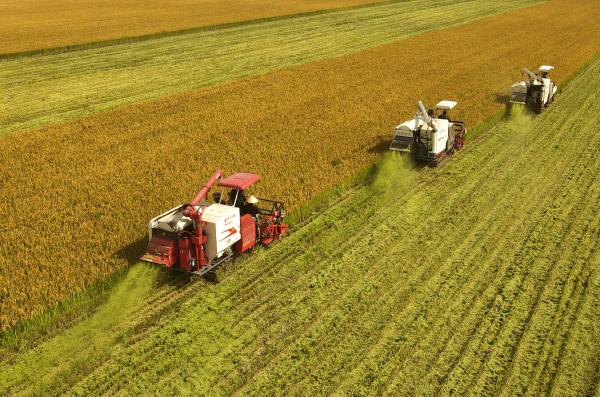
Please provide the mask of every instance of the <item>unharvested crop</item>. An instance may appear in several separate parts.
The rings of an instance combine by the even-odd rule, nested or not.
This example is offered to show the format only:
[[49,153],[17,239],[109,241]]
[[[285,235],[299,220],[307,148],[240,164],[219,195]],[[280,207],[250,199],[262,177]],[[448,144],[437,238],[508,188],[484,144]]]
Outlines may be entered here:
[[32,1],[11,0],[0,3],[0,13],[2,20],[0,27],[0,53],[11,53],[72,45],[97,41],[150,34],[248,20],[366,4],[378,0],[294,0],[278,1],[252,0],[177,0],[173,1],[157,0],[96,1],[84,0],[75,2],[67,0],[44,0]]
[[464,23],[496,13],[534,4],[534,0],[435,0],[411,0],[329,13],[166,37],[144,41],[58,54],[24,57],[0,62],[0,82],[4,95],[0,96],[0,133],[29,128],[76,118],[83,115],[126,104],[271,71],[356,52],[427,31]]
[[[556,65],[559,83],[600,49],[600,10],[595,0],[557,1],[440,32],[434,32],[343,58],[318,63],[95,115],[64,125],[0,136],[0,208],[2,244],[0,248],[0,321],[5,328],[135,259],[143,249],[148,218],[191,198],[215,167],[223,167],[227,173],[244,169],[263,175],[262,191],[285,202],[292,208],[368,165],[388,148],[391,126],[412,114],[417,99],[430,103],[443,98],[458,99],[460,112],[456,115],[472,125],[505,106],[499,99],[518,75],[518,66],[546,63]],[[525,37],[534,43],[545,42],[532,53],[519,46]],[[528,23],[540,14],[555,23],[539,25]],[[431,45],[444,37],[444,48]],[[444,55],[453,62],[440,62]]]
[[[33,350],[0,365],[0,393],[102,395],[138,394],[245,395],[468,395],[594,395],[600,373],[600,271],[600,215],[596,209],[600,194],[596,173],[600,166],[600,134],[595,133],[600,119],[600,63],[598,59],[571,83],[549,110],[537,118],[522,116],[506,120],[485,134],[441,168],[420,170],[398,155],[385,157],[373,184],[358,189],[269,250],[261,250],[230,267],[219,284],[163,285],[130,302],[139,308],[128,315],[125,308],[116,311],[126,317],[115,325],[101,327],[108,308],[100,308],[95,316]],[[128,296],[124,291],[145,270],[134,267],[109,301],[109,306]],[[94,339],[77,338],[86,332]],[[74,356],[59,353],[77,351]]]

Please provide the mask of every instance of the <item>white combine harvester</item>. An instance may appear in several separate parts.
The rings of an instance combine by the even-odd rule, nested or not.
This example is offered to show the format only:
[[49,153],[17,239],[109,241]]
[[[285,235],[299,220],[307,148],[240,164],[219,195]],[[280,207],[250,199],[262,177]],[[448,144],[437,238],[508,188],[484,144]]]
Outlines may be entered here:
[[537,75],[526,68],[520,70],[530,79],[513,84],[512,88],[512,92],[510,100],[511,104],[522,104],[530,107],[538,114],[553,101],[557,88],[556,84],[548,77],[549,72],[555,68],[553,66],[543,65],[539,67]]
[[426,110],[422,102],[418,101],[418,110],[415,114],[414,119],[409,120],[397,126],[394,131],[394,137],[389,150],[411,153],[416,160],[426,162],[435,167],[448,155],[463,147],[466,130],[464,122],[449,119],[448,112],[458,104],[453,101],[445,100],[438,103],[435,109]]

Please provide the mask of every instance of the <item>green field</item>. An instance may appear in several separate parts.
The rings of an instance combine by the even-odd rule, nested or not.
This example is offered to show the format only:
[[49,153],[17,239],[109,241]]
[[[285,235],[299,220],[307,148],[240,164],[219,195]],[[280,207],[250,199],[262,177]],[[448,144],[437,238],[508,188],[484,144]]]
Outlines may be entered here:
[[113,107],[252,75],[351,53],[428,31],[464,23],[493,14],[531,5],[540,2],[534,0],[409,0],[314,15],[166,37],[98,48],[80,49],[63,53],[0,60],[0,133],[37,127],[49,123],[60,122]]
[[597,206],[600,201],[600,134],[596,131],[600,120],[600,60],[596,60],[572,80],[549,110],[537,117],[516,113],[481,135],[439,169],[416,168],[402,156],[386,155],[368,184],[348,192],[335,204],[270,249],[260,251],[223,269],[219,284],[170,277],[141,265],[134,265],[106,303],[89,318],[28,351],[5,350],[0,368],[0,394],[141,394],[256,395],[284,394],[305,395],[427,395],[435,393],[465,395],[599,395],[600,365],[600,216]]

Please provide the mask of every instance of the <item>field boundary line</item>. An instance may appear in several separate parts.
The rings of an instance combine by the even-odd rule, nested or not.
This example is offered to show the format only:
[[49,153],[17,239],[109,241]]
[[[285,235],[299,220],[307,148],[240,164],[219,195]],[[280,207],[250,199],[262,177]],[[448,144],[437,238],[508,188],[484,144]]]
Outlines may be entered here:
[[[196,33],[214,31],[236,27],[258,25],[264,23],[280,21],[290,19],[328,14],[332,13],[357,9],[375,7],[387,4],[403,2],[407,0],[380,0],[375,2],[343,7],[301,12],[297,13],[230,22],[167,31],[102,40],[56,47],[42,48],[38,49],[6,53],[0,53],[0,61],[39,56],[54,55],[106,47],[121,44],[129,44],[163,38]],[[469,0],[461,0],[461,2],[465,2]],[[545,2],[548,0],[539,0]]]

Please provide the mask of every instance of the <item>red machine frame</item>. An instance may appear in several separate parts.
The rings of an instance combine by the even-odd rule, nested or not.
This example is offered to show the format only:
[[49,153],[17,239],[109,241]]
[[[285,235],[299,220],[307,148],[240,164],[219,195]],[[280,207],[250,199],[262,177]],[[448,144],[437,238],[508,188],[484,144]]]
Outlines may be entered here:
[[204,220],[202,222],[202,214],[209,204],[206,201],[207,194],[216,182],[219,187],[224,187],[236,190],[236,198],[247,189],[261,179],[259,175],[248,173],[237,173],[221,180],[222,170],[217,170],[190,203],[175,208],[171,212],[181,212],[193,221],[193,226],[191,230],[170,233],[160,229],[152,230],[146,253],[141,259],[147,261],[194,274],[203,275],[236,255],[252,250],[257,243],[268,245],[282,236],[287,229],[287,224],[280,223],[285,215],[285,209],[281,202],[265,199],[260,200],[271,204],[271,208],[258,208],[258,214],[254,216],[247,214],[240,214],[240,231],[241,239],[232,246],[232,250],[228,253],[211,261],[206,257],[205,246],[208,237],[203,233]]

